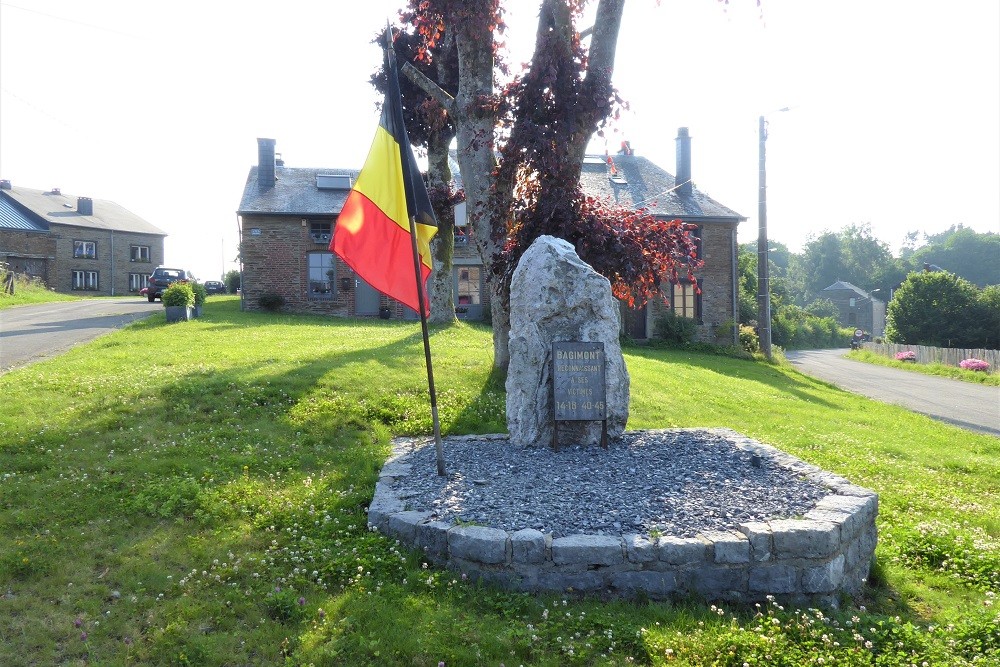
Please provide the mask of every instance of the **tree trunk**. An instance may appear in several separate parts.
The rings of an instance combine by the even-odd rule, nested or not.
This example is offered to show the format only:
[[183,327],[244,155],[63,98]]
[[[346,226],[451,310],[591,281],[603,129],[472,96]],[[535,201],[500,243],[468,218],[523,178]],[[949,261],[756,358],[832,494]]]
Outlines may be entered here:
[[[431,244],[434,269],[431,278],[430,293],[431,311],[428,321],[437,324],[449,324],[456,321],[452,275],[454,251],[454,220],[452,212],[443,210],[434,212],[438,218],[439,229]],[[451,135],[435,132],[428,144],[429,167],[428,172],[431,187],[447,187],[451,182],[452,176],[448,161],[448,152]]]
[[472,236],[481,259],[491,288],[491,309],[494,345],[494,365],[505,370],[508,364],[507,339],[509,332],[509,314],[502,301],[496,298],[497,281],[492,279],[491,270],[494,255],[498,249],[498,241],[493,238],[493,220],[488,208],[488,202],[495,163],[493,134],[496,120],[495,113],[488,102],[493,93],[493,63],[492,43],[467,23],[453,22],[450,27],[455,30],[459,61],[460,80],[454,106],[456,119],[458,147],[457,153],[465,191],[467,209],[473,232]]

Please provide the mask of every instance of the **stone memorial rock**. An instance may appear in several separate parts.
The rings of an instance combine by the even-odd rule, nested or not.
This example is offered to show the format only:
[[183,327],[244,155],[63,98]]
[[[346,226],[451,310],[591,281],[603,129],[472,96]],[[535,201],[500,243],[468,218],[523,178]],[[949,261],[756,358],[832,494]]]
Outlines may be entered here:
[[[553,440],[552,343],[562,341],[603,342],[605,354],[607,422],[608,436],[614,438],[623,434],[628,418],[630,380],[619,343],[620,317],[618,301],[612,296],[610,282],[581,260],[571,243],[551,236],[542,236],[535,240],[521,258],[512,278],[510,294],[510,359],[506,384],[506,415],[511,444],[523,446],[550,446]],[[596,421],[559,421],[558,439],[560,446],[600,444],[602,424]]]

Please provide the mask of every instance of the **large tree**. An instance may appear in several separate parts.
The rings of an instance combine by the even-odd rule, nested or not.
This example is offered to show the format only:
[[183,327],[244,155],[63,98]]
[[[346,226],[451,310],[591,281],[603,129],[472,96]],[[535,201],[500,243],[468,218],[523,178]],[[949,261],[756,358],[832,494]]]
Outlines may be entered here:
[[887,313],[886,338],[889,342],[940,347],[980,347],[983,343],[979,338],[979,331],[974,319],[977,315],[978,290],[972,283],[949,272],[912,272],[895,293],[888,306]]
[[611,281],[616,295],[632,303],[643,302],[658,291],[662,275],[676,280],[678,268],[690,271],[693,244],[681,224],[653,220],[642,212],[624,211],[585,198],[580,191],[579,180],[587,142],[609,117],[619,101],[611,83],[624,0],[598,0],[593,28],[577,29],[586,0],[541,0],[534,52],[528,71],[500,92],[495,88],[494,73],[504,70],[497,59],[497,40],[487,38],[504,30],[500,0],[411,0],[408,19],[429,50],[445,35],[452,34],[457,50],[459,73],[457,91],[453,98],[412,67],[404,70],[446,109],[457,130],[458,156],[475,243],[490,280],[495,365],[505,369],[508,363],[509,311],[509,275],[521,252],[541,233],[553,233],[573,242],[584,261],[589,261]]

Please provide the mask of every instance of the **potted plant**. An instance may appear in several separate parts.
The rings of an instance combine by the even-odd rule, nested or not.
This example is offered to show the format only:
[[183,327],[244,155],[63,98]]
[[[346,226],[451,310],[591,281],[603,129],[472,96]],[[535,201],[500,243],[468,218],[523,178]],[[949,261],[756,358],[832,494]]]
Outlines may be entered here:
[[198,282],[190,283],[194,296],[194,309],[193,316],[196,318],[201,316],[202,311],[202,307],[206,300],[207,296],[207,291],[204,285]]
[[161,299],[165,309],[167,323],[181,321],[186,321],[190,319],[195,301],[195,294],[189,282],[175,281],[164,290]]

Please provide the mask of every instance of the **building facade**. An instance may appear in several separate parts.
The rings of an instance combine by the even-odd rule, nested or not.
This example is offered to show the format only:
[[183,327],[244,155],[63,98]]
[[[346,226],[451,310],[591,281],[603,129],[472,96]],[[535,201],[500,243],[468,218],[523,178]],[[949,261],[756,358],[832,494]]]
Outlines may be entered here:
[[144,287],[153,269],[164,261],[164,240],[166,233],[113,202],[63,194],[58,188],[46,191],[13,186],[10,181],[0,181],[0,259],[13,271],[42,280],[49,288],[59,292],[104,295],[136,294]]
[[838,309],[838,323],[842,326],[854,329],[860,329],[873,336],[880,337],[884,335],[886,320],[886,303],[876,298],[871,294],[848,282],[839,280],[830,286],[821,291],[820,297],[830,300]]
[[[243,306],[249,310],[259,309],[262,295],[280,295],[288,311],[347,316],[417,317],[417,313],[372,289],[328,249],[338,215],[359,172],[353,169],[311,169],[286,167],[276,155],[274,139],[258,139],[258,164],[250,168],[239,208]],[[623,325],[628,335],[641,340],[655,334],[655,319],[667,310],[695,320],[698,340],[734,344],[736,327],[726,326],[737,321],[737,225],[746,219],[700,192],[691,182],[690,137],[682,127],[677,140],[678,177],[674,176],[627,148],[615,156],[587,156],[580,180],[586,194],[633,208],[644,208],[655,217],[696,225],[700,257],[705,265],[696,271],[697,283],[664,284],[662,297],[636,310],[623,309]],[[469,235],[464,204],[456,207],[455,244],[452,281],[458,318],[483,319],[490,313],[485,268]]]

